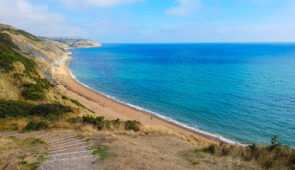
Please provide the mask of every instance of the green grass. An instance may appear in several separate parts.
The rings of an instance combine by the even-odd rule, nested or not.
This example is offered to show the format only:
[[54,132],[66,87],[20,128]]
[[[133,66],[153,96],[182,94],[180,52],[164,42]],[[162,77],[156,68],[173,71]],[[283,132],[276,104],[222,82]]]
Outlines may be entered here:
[[32,78],[38,83],[32,84],[34,83],[28,83],[23,85],[24,90],[23,88],[22,94],[26,100],[30,100],[35,101],[45,100],[46,99],[46,95],[45,90],[47,90],[52,86],[53,86],[50,82],[45,79],[42,79],[39,77],[40,76]]
[[110,152],[110,147],[102,145],[99,145],[93,148],[93,152],[92,155],[96,155],[99,156],[99,159],[97,160],[102,161],[103,161],[110,158],[112,155]]
[[0,71],[5,73],[9,73],[15,69],[13,63],[18,62],[22,63],[24,65],[25,69],[24,74],[16,73],[12,76],[19,81],[25,76],[35,81],[36,83],[23,84],[23,88],[22,95],[26,100],[31,100],[36,101],[45,100],[46,98],[45,90],[47,90],[51,87],[53,86],[50,82],[45,79],[42,79],[38,73],[36,71],[36,67],[37,65],[35,61],[31,59],[29,59],[14,51],[14,49],[18,49],[18,48],[13,42],[11,38],[8,34],[4,33],[0,33]]
[[34,72],[35,70],[36,65],[37,65],[34,60],[29,59],[15,52],[13,49],[18,49],[18,47],[12,42],[11,38],[8,34],[4,33],[0,33],[0,70],[4,72],[9,72],[13,70],[14,70],[14,68],[13,63],[18,61],[19,62],[20,62],[25,66],[26,72]]

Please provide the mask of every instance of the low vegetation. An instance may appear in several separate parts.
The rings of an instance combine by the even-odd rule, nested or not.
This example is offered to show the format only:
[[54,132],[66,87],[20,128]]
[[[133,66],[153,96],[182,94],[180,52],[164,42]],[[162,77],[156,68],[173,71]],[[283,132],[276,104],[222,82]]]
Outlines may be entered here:
[[78,101],[73,99],[71,99],[63,95],[62,98],[63,100],[67,100],[79,107],[81,107],[85,109],[86,109],[92,113],[96,113],[95,112],[87,108]]
[[250,162],[259,165],[263,169],[295,169],[295,150],[287,146],[282,145],[282,143],[277,140],[277,136],[274,136],[271,140],[271,144],[268,146],[258,146],[255,144],[250,145],[246,147],[232,145],[221,143],[218,145],[213,144],[201,149],[197,149],[192,152],[188,152],[188,159],[193,163],[200,163],[194,159],[198,157],[202,154],[208,154],[212,156],[219,157],[230,157],[234,159],[239,159],[246,162]]
[[99,156],[98,162],[99,161],[103,161],[110,158],[112,155],[110,152],[110,147],[102,145],[99,145],[93,148],[93,152],[92,155],[96,155]]
[[4,33],[0,33],[0,70],[3,72],[9,72],[13,70],[14,70],[13,62],[20,62],[24,65],[26,73],[28,73],[33,72],[36,66],[36,65],[35,61],[27,58],[17,53],[13,50],[13,48],[16,49],[18,48],[12,41],[10,36],[8,34]]
[[53,104],[41,104],[37,105],[23,101],[0,100],[0,118],[21,117],[39,116],[45,118],[56,117],[61,115],[65,113],[71,112],[72,110],[69,106],[65,106],[57,103]]
[[113,120],[108,120],[106,119],[102,116],[97,117],[91,116],[84,116],[82,117],[72,118],[68,120],[71,123],[78,123],[89,124],[95,127],[99,130],[103,130],[108,129],[108,130],[117,129],[123,129],[128,130],[139,131],[141,127],[141,123],[135,120],[133,120],[123,121],[119,119]]
[[41,159],[42,155],[46,154],[46,144],[42,139],[38,138],[31,137],[27,138],[20,138],[13,136],[9,136],[11,137],[0,137],[0,169],[37,169],[38,165],[41,161]]

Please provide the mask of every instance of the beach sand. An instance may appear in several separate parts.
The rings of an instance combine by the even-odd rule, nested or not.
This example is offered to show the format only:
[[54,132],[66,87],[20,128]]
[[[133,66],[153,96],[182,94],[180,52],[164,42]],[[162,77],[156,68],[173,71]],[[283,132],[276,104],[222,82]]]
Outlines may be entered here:
[[95,113],[108,119],[134,120],[140,121],[143,125],[159,127],[163,127],[178,133],[189,135],[193,135],[197,140],[205,142],[213,142],[220,141],[220,139],[212,136],[201,133],[179,125],[175,123],[166,120],[160,117],[147,112],[127,105],[119,102],[113,99],[107,97],[93,90],[92,90],[81,84],[73,78],[70,72],[67,67],[68,66],[68,62],[71,58],[68,52],[62,59],[63,63],[59,63],[61,64],[53,69],[54,76],[58,84],[58,88],[64,93],[68,96],[79,101],[81,103],[88,108],[94,111]]

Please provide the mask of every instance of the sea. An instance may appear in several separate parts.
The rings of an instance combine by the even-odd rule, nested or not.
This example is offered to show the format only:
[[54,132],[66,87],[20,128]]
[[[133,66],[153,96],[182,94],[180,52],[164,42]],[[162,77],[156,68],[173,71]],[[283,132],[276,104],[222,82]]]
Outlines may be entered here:
[[72,49],[73,55],[69,68],[73,76],[81,83],[94,90],[128,105],[150,112],[168,120],[189,128],[221,139],[227,142],[239,144],[269,144],[272,137],[276,135],[279,141],[288,146],[295,147],[295,43],[192,43],[184,44],[103,44],[102,47],[83,49]]

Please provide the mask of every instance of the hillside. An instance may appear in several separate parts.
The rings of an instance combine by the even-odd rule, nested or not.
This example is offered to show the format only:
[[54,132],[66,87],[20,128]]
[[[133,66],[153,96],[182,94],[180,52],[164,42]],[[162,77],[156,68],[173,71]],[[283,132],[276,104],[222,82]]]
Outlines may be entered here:
[[270,146],[258,146],[254,144],[246,147],[232,145],[208,139],[204,140],[190,133],[180,133],[168,128],[153,126],[148,126],[136,120],[119,119],[115,116],[112,120],[102,116],[109,113],[102,113],[100,109],[92,110],[83,105],[83,101],[77,99],[87,100],[87,98],[72,98],[65,94],[55,76],[55,69],[70,59],[67,49],[72,48],[81,48],[100,47],[99,43],[85,40],[51,39],[39,37],[7,25],[0,24],[0,169],[122,169],[295,169],[295,150],[281,144],[275,136],[272,140]]

